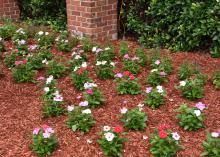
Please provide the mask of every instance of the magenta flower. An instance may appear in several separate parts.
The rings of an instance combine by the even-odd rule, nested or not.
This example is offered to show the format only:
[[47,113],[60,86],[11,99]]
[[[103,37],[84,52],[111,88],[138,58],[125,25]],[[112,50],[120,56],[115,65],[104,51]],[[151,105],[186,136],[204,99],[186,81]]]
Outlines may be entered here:
[[203,110],[206,108],[206,105],[201,102],[199,102],[194,106],[197,108],[202,111]]
[[93,90],[90,88],[91,89],[87,89],[86,92],[87,94],[92,95],[93,94]]
[[155,63],[157,65],[159,65],[161,63],[160,60],[156,60]]
[[145,92],[147,93],[147,94],[151,92],[153,88],[151,87],[147,87]]
[[122,73],[118,73],[114,76],[118,78],[122,78],[123,76],[123,74]]
[[42,76],[41,76],[36,79],[39,81],[44,80],[46,78]]
[[39,133],[40,129],[41,128],[36,128],[33,130],[33,134],[36,135]]
[[125,59],[129,59],[130,58],[128,54],[125,54],[124,57]]

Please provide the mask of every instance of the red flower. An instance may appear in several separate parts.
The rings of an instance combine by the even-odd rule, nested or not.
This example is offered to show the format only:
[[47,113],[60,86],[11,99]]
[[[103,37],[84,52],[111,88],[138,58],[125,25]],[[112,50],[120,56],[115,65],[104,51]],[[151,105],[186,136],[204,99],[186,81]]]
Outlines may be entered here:
[[23,60],[23,64],[26,64],[27,62],[27,60]]
[[82,74],[85,69],[86,71],[86,68],[81,68],[78,70],[78,74]]
[[93,90],[91,89],[87,89],[86,93],[90,95],[94,94],[93,93]]
[[163,139],[166,138],[167,138],[168,134],[167,136],[167,132],[166,132],[162,130],[163,131],[159,131],[159,137]]
[[158,129],[161,130],[167,129],[171,126],[164,124],[160,124],[162,125],[159,125]]
[[123,132],[123,127],[119,126],[117,126],[114,128],[114,132],[119,133]]
[[128,71],[123,72],[123,75],[128,77],[130,77],[128,76],[132,74]]
[[130,80],[134,80],[135,78],[132,74],[129,76]]

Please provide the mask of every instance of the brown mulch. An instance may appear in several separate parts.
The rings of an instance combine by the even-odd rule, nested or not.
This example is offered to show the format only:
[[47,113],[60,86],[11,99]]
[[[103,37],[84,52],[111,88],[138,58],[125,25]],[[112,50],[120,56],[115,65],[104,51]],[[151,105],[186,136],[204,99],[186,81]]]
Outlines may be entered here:
[[[41,109],[42,103],[40,99],[42,93],[42,87],[38,85],[28,83],[18,84],[14,83],[9,69],[4,66],[3,71],[6,77],[0,78],[0,157],[27,157],[36,156],[30,149],[32,131],[36,127],[46,124],[54,128],[59,141],[59,148],[50,156],[57,157],[100,157],[104,156],[99,146],[96,141],[99,137],[97,133],[101,131],[104,125],[108,125],[113,127],[122,124],[119,119],[119,112],[120,108],[125,107],[132,108],[136,106],[144,100],[145,96],[140,94],[136,96],[124,95],[117,95],[115,88],[115,83],[111,80],[98,80],[93,71],[92,77],[105,96],[106,100],[106,104],[102,107],[97,109],[93,109],[93,114],[96,121],[95,125],[88,134],[83,134],[79,132],[73,132],[65,126],[65,122],[68,117],[64,115],[59,117],[44,119],[42,117]],[[169,98],[163,106],[159,110],[154,110],[149,107],[145,106],[144,109],[148,116],[147,128],[143,131],[128,131],[127,137],[129,140],[125,142],[124,157],[150,157],[149,144],[148,140],[143,140],[142,136],[151,134],[159,124],[164,123],[171,125],[173,131],[177,131],[181,135],[181,139],[184,149],[178,152],[177,157],[199,157],[203,150],[201,145],[206,135],[206,131],[212,131],[220,128],[220,91],[215,90],[210,80],[207,83],[205,87],[205,97],[202,99],[195,102],[189,101],[183,98],[180,93],[174,86],[180,83],[176,76],[179,65],[185,60],[195,63],[201,66],[203,72],[209,75],[209,79],[215,70],[220,70],[220,59],[211,58],[209,54],[193,53],[169,53],[163,49],[164,56],[168,54],[172,57],[174,69],[174,73],[169,76],[169,82],[162,85],[166,88]],[[205,103],[209,107],[204,111],[207,117],[205,123],[207,127],[193,132],[184,131],[177,123],[175,110],[179,107],[180,103],[187,102],[191,107],[198,101]],[[75,104],[76,106],[82,99],[75,98],[82,94],[73,88],[69,75],[58,80],[58,85],[63,95],[67,105]],[[138,76],[139,80],[144,90],[147,85],[144,82],[146,77],[150,70],[147,66]],[[129,44],[131,48],[137,47],[136,43],[130,42]],[[91,144],[87,143],[87,139],[93,140]],[[114,42],[114,46],[118,47],[118,42]],[[118,67],[121,67],[121,63],[118,63]],[[91,60],[95,59],[92,56]]]

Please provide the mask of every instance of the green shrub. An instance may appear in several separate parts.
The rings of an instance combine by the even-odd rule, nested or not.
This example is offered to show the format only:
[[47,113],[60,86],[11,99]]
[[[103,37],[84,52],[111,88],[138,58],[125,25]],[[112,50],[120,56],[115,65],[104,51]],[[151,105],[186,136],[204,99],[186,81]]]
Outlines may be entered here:
[[220,71],[216,71],[213,75],[212,80],[213,80],[213,84],[214,84],[216,89],[220,89]]
[[135,52],[136,56],[139,58],[138,63],[143,67],[147,65],[149,60],[148,56],[147,56],[142,48],[137,48]]
[[114,75],[115,63],[113,62],[108,63],[107,61],[97,61],[96,64],[96,76],[97,74],[98,78],[103,79],[110,79],[114,77]]
[[196,73],[196,68],[194,64],[191,64],[187,62],[185,62],[181,64],[178,70],[178,77],[180,80],[184,80],[189,78],[194,74]]
[[58,142],[53,129],[46,125],[43,125],[42,128],[35,128],[33,131],[33,143],[31,145],[32,150],[40,157],[44,157],[51,154],[51,153],[55,151],[58,146]]
[[102,50],[101,52],[97,53],[97,55],[96,59],[99,60],[110,61],[114,59],[115,57],[114,48],[112,46],[108,46],[110,47],[107,47],[103,49]]
[[188,107],[187,104],[181,104],[181,105],[177,110],[177,112],[179,112],[178,116],[177,114],[177,118],[179,121],[179,125],[185,129],[183,130],[187,130],[192,131],[197,130],[201,128],[205,127],[203,123],[205,118],[204,112],[203,114],[199,109],[195,107],[191,108]]
[[174,51],[186,51],[195,50],[199,48],[209,47],[213,57],[220,57],[220,36],[219,38],[220,31],[219,27],[220,15],[219,8],[220,10],[220,3],[214,0],[212,1],[183,0],[182,1],[170,0],[166,0],[162,1],[154,0],[150,1],[146,0],[142,0],[138,1],[129,1],[123,2],[126,4],[125,9],[122,13],[127,14],[127,21],[125,22],[128,29],[131,33],[133,31],[139,35],[139,41],[146,46],[151,47],[156,47],[158,46],[167,48]]
[[51,75],[55,77],[55,78],[59,78],[63,76],[64,76],[65,72],[67,68],[62,64],[55,60],[50,60],[52,61],[49,61],[47,66],[47,70],[46,72],[48,76]]
[[203,147],[205,151],[200,155],[204,156],[216,157],[220,156],[220,147],[219,142],[220,144],[220,137],[219,139],[220,134],[218,129],[218,132],[214,132],[210,133],[207,134],[207,138],[203,143]]
[[26,60],[22,61],[15,61],[17,62],[21,62],[18,64],[13,68],[12,69],[12,75],[14,80],[19,83],[24,82],[34,82],[34,78],[36,74],[36,72],[34,69],[33,71],[31,67],[27,62],[26,64]]
[[11,53],[6,55],[4,60],[4,64],[5,63],[7,67],[11,68],[15,66],[15,62],[18,55],[19,54],[13,51]]
[[89,131],[95,123],[90,109],[86,109],[82,107],[76,106],[68,106],[68,118],[67,123],[68,127],[72,129],[74,131],[79,130],[83,132],[89,132]]
[[148,76],[146,82],[153,86],[156,86],[161,84],[165,82],[168,82],[167,75],[164,71],[160,71],[157,69],[153,69]]
[[7,25],[0,26],[0,37],[4,40],[10,40],[14,34],[16,30],[16,27],[15,26],[11,24],[7,24]]
[[129,53],[129,49],[128,44],[126,41],[121,41],[120,44],[120,55],[123,56],[124,56],[124,55]]
[[121,111],[122,117],[121,116],[121,120],[124,124],[124,127],[132,130],[144,130],[146,127],[147,115],[145,114],[147,113],[141,112],[139,108],[135,108],[131,110],[129,110],[125,112],[122,111],[126,109],[124,107]]

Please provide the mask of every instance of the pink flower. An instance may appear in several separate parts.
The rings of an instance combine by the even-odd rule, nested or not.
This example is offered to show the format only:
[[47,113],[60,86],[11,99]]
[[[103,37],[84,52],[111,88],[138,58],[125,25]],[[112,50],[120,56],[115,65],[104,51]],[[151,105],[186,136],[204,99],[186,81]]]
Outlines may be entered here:
[[56,95],[53,99],[54,101],[59,102],[63,101],[63,97],[60,95]]
[[206,105],[201,102],[199,102],[194,106],[197,108],[202,111],[203,110],[206,108]]
[[168,134],[167,136],[167,132],[166,132],[162,130],[163,131],[159,131],[159,137],[162,139],[167,138]]
[[135,78],[132,74],[129,76],[130,80],[134,80]]
[[80,102],[79,105],[80,106],[85,107],[89,105],[88,102],[89,101],[82,101],[84,102]]
[[157,65],[159,65],[161,63],[160,60],[156,60],[155,63]]
[[123,74],[122,73],[118,73],[114,76],[118,78],[122,78],[123,76]]
[[130,58],[128,54],[125,54],[124,57],[125,59],[129,59]]
[[77,48],[79,48],[83,45],[78,44],[80,45],[77,45]]
[[37,78],[38,81],[43,80],[46,78],[42,76],[41,76]]
[[220,129],[216,130],[219,132],[217,133],[220,133]]
[[147,87],[145,92],[147,93],[147,94],[151,92],[153,88],[151,87]]
[[15,61],[15,65],[18,65],[23,64],[23,61]]
[[87,89],[86,93],[90,95],[94,94],[93,93],[93,90],[91,89]]
[[40,129],[41,128],[36,128],[33,130],[33,134],[36,135],[39,133]]
[[161,73],[160,71],[160,76],[164,76],[163,77],[167,75],[163,70]]

